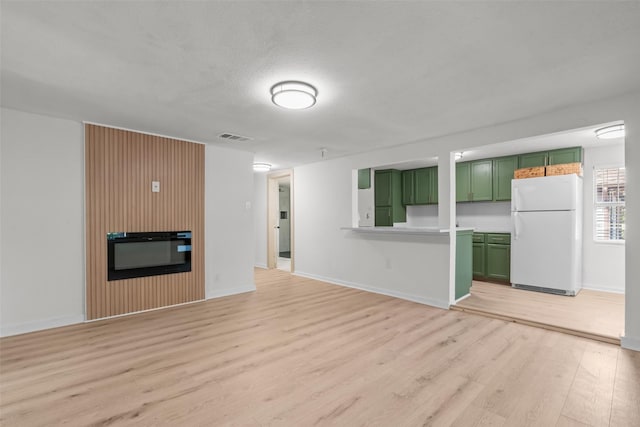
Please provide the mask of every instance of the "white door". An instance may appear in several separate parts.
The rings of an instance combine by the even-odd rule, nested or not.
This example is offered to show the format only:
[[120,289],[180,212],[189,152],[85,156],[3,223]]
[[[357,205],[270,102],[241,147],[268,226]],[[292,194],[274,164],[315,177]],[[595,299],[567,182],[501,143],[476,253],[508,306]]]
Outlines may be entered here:
[[579,240],[575,211],[544,211],[542,212],[514,212],[512,216],[513,226],[511,248],[511,283],[572,291],[580,289],[580,279],[578,258]]
[[562,210],[576,210],[578,199],[577,195],[580,187],[581,179],[574,174],[569,175],[565,175],[512,180],[512,211],[539,211]]

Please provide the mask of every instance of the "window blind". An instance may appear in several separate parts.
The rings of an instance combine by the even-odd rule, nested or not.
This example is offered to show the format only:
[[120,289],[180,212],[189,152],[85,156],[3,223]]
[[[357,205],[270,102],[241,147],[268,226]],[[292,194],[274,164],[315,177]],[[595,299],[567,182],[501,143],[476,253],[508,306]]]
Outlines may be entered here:
[[594,168],[594,219],[595,227],[594,238],[598,241],[609,241],[624,240],[625,230],[625,200],[626,176],[624,167],[616,168]]

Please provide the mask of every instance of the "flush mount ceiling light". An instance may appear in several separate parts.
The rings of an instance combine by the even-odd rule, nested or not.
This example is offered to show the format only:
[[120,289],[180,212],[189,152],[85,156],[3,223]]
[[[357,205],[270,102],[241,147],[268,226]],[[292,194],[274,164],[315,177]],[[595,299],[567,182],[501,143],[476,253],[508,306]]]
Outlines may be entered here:
[[253,166],[253,170],[256,172],[267,172],[271,170],[271,165],[267,163],[254,163]]
[[624,137],[625,135],[625,129],[624,124],[617,124],[598,129],[595,132],[596,136],[601,139],[610,139]]
[[272,102],[281,107],[289,109],[305,109],[311,107],[316,103],[317,91],[314,87],[306,83],[297,81],[286,81],[275,84],[271,88]]

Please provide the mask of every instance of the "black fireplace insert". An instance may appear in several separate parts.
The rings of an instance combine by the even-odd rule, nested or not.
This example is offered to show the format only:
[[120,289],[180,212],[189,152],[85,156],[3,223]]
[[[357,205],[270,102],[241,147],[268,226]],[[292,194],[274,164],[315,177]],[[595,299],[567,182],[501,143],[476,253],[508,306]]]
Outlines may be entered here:
[[107,233],[108,257],[108,281],[132,278],[186,272],[191,271],[192,231],[171,231],[169,232],[115,232]]

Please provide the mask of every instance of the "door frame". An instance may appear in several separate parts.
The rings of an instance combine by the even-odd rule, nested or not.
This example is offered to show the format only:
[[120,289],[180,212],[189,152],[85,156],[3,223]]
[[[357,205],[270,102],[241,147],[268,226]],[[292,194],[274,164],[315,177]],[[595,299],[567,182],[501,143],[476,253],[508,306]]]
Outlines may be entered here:
[[275,226],[279,223],[279,200],[278,181],[285,177],[289,177],[290,185],[290,241],[291,263],[291,272],[294,272],[295,243],[294,235],[295,225],[294,216],[294,187],[293,170],[281,170],[270,173],[267,176],[267,268],[272,269],[277,267],[277,259],[276,246],[277,246]]

